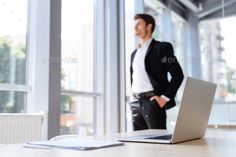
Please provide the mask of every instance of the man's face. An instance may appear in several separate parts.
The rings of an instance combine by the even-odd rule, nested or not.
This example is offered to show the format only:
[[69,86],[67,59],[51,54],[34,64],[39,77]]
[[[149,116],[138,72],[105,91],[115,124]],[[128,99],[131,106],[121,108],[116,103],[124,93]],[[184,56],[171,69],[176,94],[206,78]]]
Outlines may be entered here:
[[145,22],[143,21],[145,20],[140,19],[136,19],[135,22],[135,28],[134,26],[135,31],[135,35],[139,37],[145,37],[147,35],[148,31],[148,27],[147,27]]

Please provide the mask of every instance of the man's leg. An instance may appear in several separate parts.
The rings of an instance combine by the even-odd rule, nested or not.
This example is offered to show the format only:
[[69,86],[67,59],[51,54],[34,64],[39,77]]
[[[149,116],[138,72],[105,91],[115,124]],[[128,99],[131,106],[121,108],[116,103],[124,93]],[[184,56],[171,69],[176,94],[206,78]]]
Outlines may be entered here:
[[162,109],[157,102],[155,100],[151,101],[149,100],[150,98],[148,97],[146,98],[144,98],[140,99],[141,109],[141,111],[148,127],[150,129],[166,129],[166,111],[164,107]]
[[139,101],[137,102],[130,103],[131,110],[132,114],[132,120],[134,132],[136,130],[141,130],[148,129],[148,127],[145,120],[144,119],[140,110],[140,106]]

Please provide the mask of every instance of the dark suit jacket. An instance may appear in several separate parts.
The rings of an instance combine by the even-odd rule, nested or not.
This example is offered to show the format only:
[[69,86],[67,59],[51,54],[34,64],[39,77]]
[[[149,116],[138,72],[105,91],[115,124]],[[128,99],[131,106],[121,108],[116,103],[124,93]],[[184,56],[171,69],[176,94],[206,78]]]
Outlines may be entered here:
[[[155,94],[159,96],[164,95],[171,99],[170,100],[165,106],[166,110],[167,109],[174,107],[176,104],[174,99],[178,89],[180,86],[183,80],[184,76],[181,68],[178,62],[176,57],[174,56],[174,52],[173,48],[171,44],[167,42],[160,42],[153,39],[151,42],[146,54],[145,59],[145,68],[151,83],[154,89]],[[133,81],[133,80],[132,76],[133,72],[132,64],[137,50],[135,50],[131,55],[131,66],[130,70],[131,78],[131,86]],[[170,73],[171,77],[170,82],[167,77],[168,72]]]

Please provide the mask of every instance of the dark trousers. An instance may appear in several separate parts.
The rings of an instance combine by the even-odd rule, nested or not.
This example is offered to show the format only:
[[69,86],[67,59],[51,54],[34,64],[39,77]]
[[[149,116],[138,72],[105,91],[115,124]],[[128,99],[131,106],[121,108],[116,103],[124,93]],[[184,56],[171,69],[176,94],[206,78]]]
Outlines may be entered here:
[[166,111],[164,107],[162,109],[157,103],[155,100],[151,101],[150,102],[150,97],[144,97],[140,98],[136,101],[130,102],[130,104],[132,115],[133,129],[135,130],[154,129],[166,129]]

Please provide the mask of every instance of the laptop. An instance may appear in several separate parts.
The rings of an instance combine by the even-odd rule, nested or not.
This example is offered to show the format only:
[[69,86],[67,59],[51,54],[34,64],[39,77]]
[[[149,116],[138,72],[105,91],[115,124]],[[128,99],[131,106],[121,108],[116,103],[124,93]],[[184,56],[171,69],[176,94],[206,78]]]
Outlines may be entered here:
[[140,142],[157,143],[161,143],[172,144],[192,140],[202,138],[205,134],[206,129],[208,124],[209,117],[211,110],[215,94],[216,88],[216,84],[209,82],[189,77],[187,77],[182,98],[176,123],[173,134],[166,131],[156,129],[154,130],[148,130],[144,132],[147,134],[132,136],[121,137],[123,138],[118,141],[131,142]]

